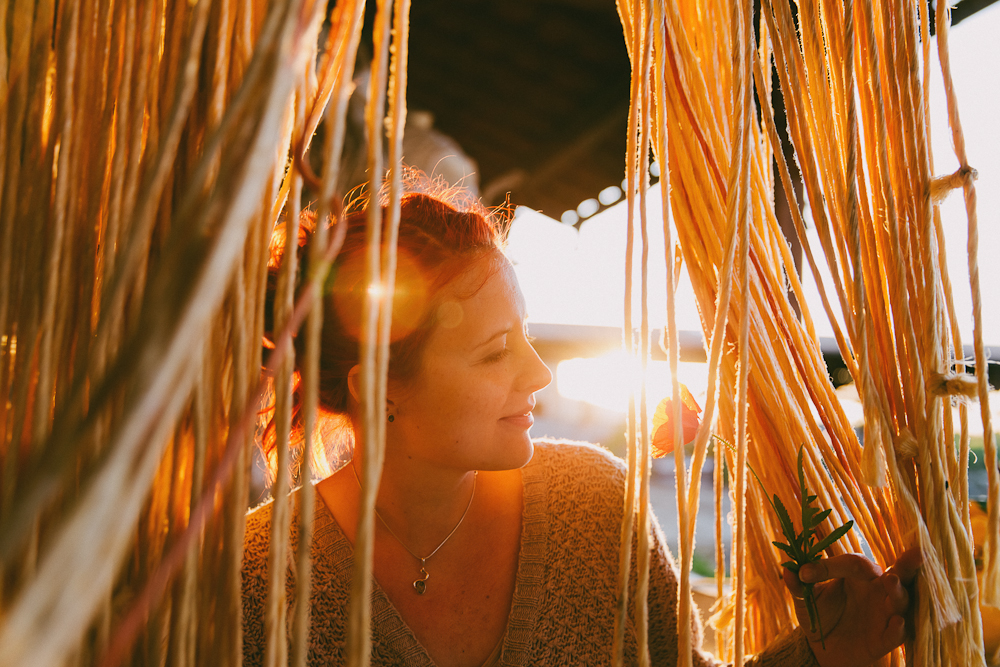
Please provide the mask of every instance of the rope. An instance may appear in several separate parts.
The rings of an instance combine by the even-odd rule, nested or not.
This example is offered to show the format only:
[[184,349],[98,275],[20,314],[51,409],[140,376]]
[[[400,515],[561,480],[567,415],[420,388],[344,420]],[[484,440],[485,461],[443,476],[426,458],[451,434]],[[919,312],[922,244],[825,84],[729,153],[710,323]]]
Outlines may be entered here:
[[[311,482],[311,465],[316,455],[317,421],[316,416],[319,400],[319,366],[323,311],[322,286],[332,264],[323,256],[329,244],[326,218],[335,198],[345,126],[345,112],[353,64],[360,35],[360,19],[363,3],[346,4],[338,3],[331,19],[334,26],[328,43],[326,77],[318,86],[319,91],[314,108],[323,109],[334,99],[333,110],[328,116],[324,162],[326,169],[320,188],[322,192],[310,256],[312,298],[307,327],[306,357],[303,367],[304,407],[303,413],[304,435],[300,496],[299,557],[297,561],[297,585],[292,658],[292,667],[305,667],[308,655],[311,555],[311,543],[315,490]],[[314,129],[311,124],[322,116],[314,112],[307,120],[303,132],[310,137]],[[338,224],[339,239],[334,240],[338,251],[346,229],[345,223]],[[293,187],[293,202],[299,199]],[[342,43],[347,43],[347,48],[335,48]]]
[[[789,136],[795,148],[802,177],[813,215],[814,221],[843,313],[851,312],[847,299],[847,293],[841,274],[838,256],[833,245],[826,208],[816,169],[816,152],[811,134],[803,125],[813,116],[801,108],[804,88],[801,80],[806,79],[801,53],[797,46],[789,45],[790,35],[795,35],[796,31],[788,6],[784,1],[774,4],[769,0],[763,0],[763,13],[767,21],[768,31],[773,41],[775,62],[783,91],[795,91],[784,96]],[[848,327],[847,335],[852,344],[857,345],[856,332]]]
[[641,111],[638,174],[640,178],[639,203],[641,246],[640,324],[639,377],[639,458],[635,461],[639,478],[638,495],[638,573],[633,612],[637,631],[638,657],[640,667],[647,667],[650,663],[648,640],[648,595],[650,568],[650,524],[649,515],[650,451],[650,441],[647,393],[648,360],[650,352],[648,283],[649,257],[649,244],[647,220],[647,194],[649,183],[647,174],[651,139],[652,72],[651,68],[653,24],[652,15],[648,7],[644,7],[645,25],[646,29],[642,47],[643,64],[641,86]]
[[733,568],[736,593],[734,652],[734,665],[743,666],[745,654],[747,576],[746,559],[746,492],[748,436],[747,430],[748,388],[751,360],[749,352],[750,322],[751,317],[749,260],[750,252],[750,167],[749,140],[751,105],[753,42],[751,15],[741,2],[733,2],[732,22],[734,62],[732,157],[730,165],[729,196],[727,203],[727,216],[740,240],[739,266],[740,304],[738,351],[739,366],[736,393],[737,414],[735,427],[737,438],[736,482],[734,496],[735,530]]
[[[978,263],[978,218],[976,205],[977,199],[973,178],[966,177],[963,184],[968,226],[967,250],[973,310],[973,347],[981,417],[984,431],[983,435],[988,483],[988,517],[985,548],[984,583],[981,593],[983,604],[1000,608],[1000,476],[997,469],[997,452],[989,404],[987,362],[982,335],[982,302]],[[961,170],[969,170],[964,137],[950,66],[949,37],[950,13],[947,3],[938,3],[936,18],[938,48],[953,144]],[[994,663],[1000,655],[987,656]]]
[[649,592],[650,541],[649,532],[649,476],[651,467],[650,458],[649,422],[646,387],[649,370],[649,235],[646,205],[646,195],[649,189],[648,158],[653,129],[651,124],[653,97],[652,87],[653,19],[651,9],[645,6],[646,35],[643,40],[642,117],[639,127],[639,148],[641,177],[639,193],[639,225],[642,242],[640,296],[639,353],[639,457],[637,464],[639,479],[639,517],[638,578],[635,591],[634,613],[636,628],[636,640],[639,646],[639,664],[645,667],[649,666],[649,607],[647,599]]
[[[296,499],[298,520],[298,541],[294,561],[296,574],[294,600],[290,622],[291,650],[288,662],[292,667],[305,667],[308,647],[308,625],[311,584],[311,543],[315,496],[311,473],[316,423],[316,410],[318,403],[319,338],[322,325],[322,298],[313,302],[306,325],[306,357],[300,362],[304,395],[302,417],[304,439],[296,477],[301,487]],[[290,171],[290,190],[286,211],[287,216],[300,220],[303,178],[299,169],[293,167]],[[295,98],[297,126],[293,131],[297,135],[305,131],[307,84],[304,77],[300,80]],[[326,221],[317,218],[316,231],[322,230],[324,239],[314,232],[314,247],[310,249],[310,260],[320,253],[319,248],[324,246]],[[296,227],[292,236],[286,229],[285,252],[297,256],[299,231]],[[323,3],[315,2],[312,7],[313,25],[320,14],[316,9]],[[294,306],[294,292],[284,306],[290,309]],[[286,467],[279,467],[277,477],[286,478]],[[284,578],[279,575],[271,579],[284,587]],[[283,633],[279,633],[275,640],[284,644]],[[279,567],[268,571],[281,572],[283,568]],[[287,261],[284,254],[282,269]]]
[[845,50],[844,63],[845,81],[844,94],[847,106],[847,159],[845,172],[848,217],[847,234],[854,274],[854,317],[857,334],[861,394],[864,410],[864,437],[862,461],[862,469],[867,485],[880,487],[885,484],[885,454],[883,448],[883,418],[874,382],[872,369],[873,357],[869,355],[868,346],[869,338],[867,324],[871,309],[866,307],[864,271],[862,264],[861,237],[859,227],[859,207],[857,187],[857,152],[860,143],[854,89],[854,0],[845,0],[844,42]]
[[[635,198],[641,163],[646,157],[638,155],[639,125],[643,78],[648,60],[642,52],[646,30],[640,31],[635,28],[636,24],[648,25],[640,0],[633,0],[630,6],[621,0],[618,6],[623,25],[632,27],[631,33],[626,33],[626,43],[630,45],[629,53],[633,64],[632,70],[626,156],[627,216],[623,326],[623,341],[627,356],[630,360],[635,357],[632,315],[632,285]],[[625,436],[627,449],[627,474],[619,552],[619,577],[612,652],[612,665],[622,667],[624,659],[624,640],[628,609],[628,586],[631,567],[631,546],[633,539],[637,495],[636,480],[637,457],[636,436],[637,432],[635,392],[630,394]],[[644,66],[635,67],[637,61]]]
[[382,146],[388,54],[389,49],[391,3],[387,0],[380,0],[375,20],[374,45],[366,119],[368,139],[368,187],[373,199],[368,209],[365,272],[367,285],[380,285],[381,289],[367,291],[362,318],[361,335],[361,370],[360,377],[361,429],[355,447],[362,448],[362,486],[354,547],[355,567],[353,571],[348,616],[347,663],[353,667],[367,667],[370,663],[370,601],[374,546],[374,508],[379,486],[384,455],[384,433],[378,424],[384,417],[385,395],[381,383],[384,353],[380,344],[378,321],[384,314],[380,294],[390,288],[384,283],[381,253],[383,220],[382,211],[376,196],[383,179],[384,170]]
[[[654,46],[656,57],[654,62],[655,124],[651,129],[656,139],[656,153],[661,166],[659,183],[660,187],[664,238],[664,261],[666,269],[665,285],[667,318],[666,345],[670,365],[674,431],[673,442],[679,443],[683,441],[680,390],[678,378],[679,347],[676,320],[675,292],[676,288],[675,267],[670,219],[669,157],[667,147],[667,111],[665,87],[667,35],[663,2],[655,2],[653,20],[656,26]],[[690,575],[689,563],[693,552],[693,540],[689,538],[689,525],[691,521],[687,507],[686,482],[683,447],[676,446],[674,451],[676,496],[681,562],[677,620],[678,636],[678,663],[680,667],[690,667],[692,656]]]

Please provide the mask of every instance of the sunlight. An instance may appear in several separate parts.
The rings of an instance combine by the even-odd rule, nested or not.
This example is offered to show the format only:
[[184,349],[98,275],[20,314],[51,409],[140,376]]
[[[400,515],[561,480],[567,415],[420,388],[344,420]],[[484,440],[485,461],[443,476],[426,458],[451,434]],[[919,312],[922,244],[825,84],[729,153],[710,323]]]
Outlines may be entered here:
[[[556,369],[556,383],[559,394],[565,398],[582,401],[607,409],[623,413],[627,412],[629,397],[633,391],[638,391],[641,372],[637,358],[629,356],[625,351],[617,350],[596,358],[577,358],[560,361]],[[649,361],[647,381],[647,405],[650,421],[657,404],[671,393],[671,379],[668,361]],[[681,362],[678,366],[679,381],[686,385],[702,406],[706,391],[708,368],[704,363]]]
[[[524,207],[518,209],[507,240],[506,254],[512,261],[531,314],[531,321],[559,324],[621,327],[624,322],[622,299],[625,289],[625,231],[627,223],[627,204],[622,201],[584,220],[579,229]],[[666,300],[663,224],[651,223],[649,227],[649,315],[651,328],[666,325]],[[693,291],[686,270],[682,268],[675,293],[678,325],[679,330],[702,331]],[[640,277],[639,242],[634,249],[636,259],[633,266],[633,323],[640,321]],[[659,188],[649,190],[647,204],[650,211],[660,210]],[[601,193],[609,201],[616,192]]]

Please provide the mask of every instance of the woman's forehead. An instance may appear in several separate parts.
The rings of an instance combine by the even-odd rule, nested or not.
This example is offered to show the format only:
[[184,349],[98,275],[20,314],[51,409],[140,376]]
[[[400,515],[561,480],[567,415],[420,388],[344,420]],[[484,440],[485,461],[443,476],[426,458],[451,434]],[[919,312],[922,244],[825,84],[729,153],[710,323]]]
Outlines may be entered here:
[[509,260],[501,255],[479,262],[461,275],[447,288],[447,294],[438,309],[438,325],[432,339],[443,338],[450,344],[458,343],[465,348],[479,346],[498,332],[520,326],[525,316],[525,302]]

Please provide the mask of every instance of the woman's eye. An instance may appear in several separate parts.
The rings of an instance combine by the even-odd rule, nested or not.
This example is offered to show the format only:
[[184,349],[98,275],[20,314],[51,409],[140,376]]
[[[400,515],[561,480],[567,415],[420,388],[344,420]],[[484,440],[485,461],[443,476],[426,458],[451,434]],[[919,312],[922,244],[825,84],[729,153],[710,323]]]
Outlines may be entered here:
[[502,360],[507,357],[510,353],[509,348],[505,347],[504,348],[484,358],[483,362],[489,363],[498,362]]

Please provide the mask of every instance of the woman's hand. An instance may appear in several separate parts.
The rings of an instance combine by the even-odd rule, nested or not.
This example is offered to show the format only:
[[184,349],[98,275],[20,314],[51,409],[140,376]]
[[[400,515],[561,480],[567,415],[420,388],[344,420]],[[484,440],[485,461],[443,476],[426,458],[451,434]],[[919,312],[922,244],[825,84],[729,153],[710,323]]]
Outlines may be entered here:
[[[903,553],[889,570],[883,573],[877,564],[858,554],[849,554],[831,557],[802,566],[797,576],[787,569],[783,571],[784,582],[795,598],[795,608],[799,623],[806,631],[812,649],[822,667],[858,667],[871,664],[904,642],[908,632],[907,626],[912,595],[910,589],[922,562],[921,550],[914,548]],[[819,632],[809,632],[809,618],[803,598],[803,583],[815,583],[813,590],[823,631],[822,643]]]

